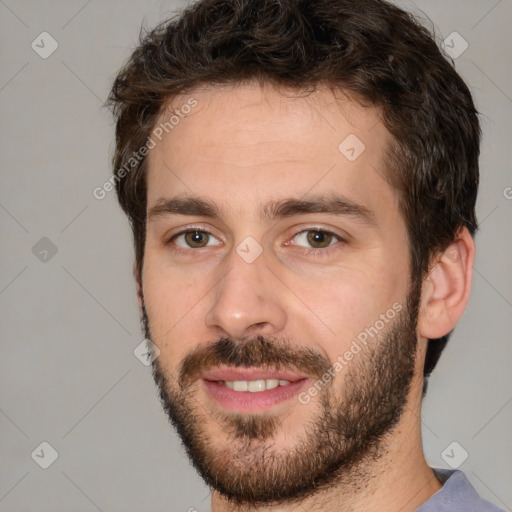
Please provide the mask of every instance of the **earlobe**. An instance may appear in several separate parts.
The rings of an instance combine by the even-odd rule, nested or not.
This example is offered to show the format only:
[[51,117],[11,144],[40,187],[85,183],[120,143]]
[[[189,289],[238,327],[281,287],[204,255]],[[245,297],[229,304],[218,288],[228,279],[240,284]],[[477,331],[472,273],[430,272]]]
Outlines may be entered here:
[[440,338],[452,330],[462,316],[469,300],[475,255],[475,243],[468,230],[464,227],[459,232],[456,240],[441,254],[437,255],[434,264],[423,283],[422,296],[418,322],[418,328],[420,336],[430,339]]

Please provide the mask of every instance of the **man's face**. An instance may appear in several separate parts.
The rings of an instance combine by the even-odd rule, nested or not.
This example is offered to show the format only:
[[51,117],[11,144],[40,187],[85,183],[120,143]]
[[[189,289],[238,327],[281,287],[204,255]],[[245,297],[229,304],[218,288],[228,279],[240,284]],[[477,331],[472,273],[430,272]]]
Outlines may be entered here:
[[[398,422],[405,403],[415,364],[417,292],[411,292],[408,242],[395,191],[385,182],[384,151],[392,139],[374,111],[326,89],[301,97],[247,84],[237,88],[210,88],[172,99],[172,111],[194,98],[198,104],[165,135],[148,156],[148,218],[141,287],[149,329],[147,333],[161,353],[152,366],[165,409],[179,433],[196,468],[210,485],[238,503],[270,502],[304,496],[354,471],[365,458],[378,458],[383,437]],[[173,112],[167,112],[161,119],[165,123]]]

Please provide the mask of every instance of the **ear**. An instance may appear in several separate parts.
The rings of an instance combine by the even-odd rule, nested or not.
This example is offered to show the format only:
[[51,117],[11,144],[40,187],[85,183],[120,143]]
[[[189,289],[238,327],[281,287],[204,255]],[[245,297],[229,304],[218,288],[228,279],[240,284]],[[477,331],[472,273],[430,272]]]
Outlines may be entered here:
[[465,226],[459,232],[455,241],[441,254],[436,256],[434,263],[423,283],[420,311],[418,319],[418,331],[420,336],[430,339],[439,338],[449,333],[455,326],[465,311],[470,295],[475,255],[475,247],[474,240]]
[[134,263],[133,268],[133,274],[136,284],[136,290],[139,308],[141,311],[144,304],[144,301],[142,287],[142,277],[138,270],[137,265],[138,264]]

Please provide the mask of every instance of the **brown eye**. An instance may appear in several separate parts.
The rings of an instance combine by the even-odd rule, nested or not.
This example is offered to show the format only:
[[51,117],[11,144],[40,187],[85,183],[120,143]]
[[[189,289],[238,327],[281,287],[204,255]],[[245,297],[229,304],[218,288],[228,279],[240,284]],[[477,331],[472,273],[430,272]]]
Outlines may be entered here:
[[313,230],[309,230],[311,231],[307,231],[307,242],[314,248],[323,248],[327,247],[331,245],[334,238],[333,234],[325,231]]
[[209,237],[205,232],[197,231],[190,231],[185,234],[185,242],[191,247],[203,247],[207,245]]
[[207,232],[199,230],[190,230],[177,234],[172,240],[176,246],[187,249],[193,248],[201,248],[214,245],[220,245],[220,243],[217,239]]

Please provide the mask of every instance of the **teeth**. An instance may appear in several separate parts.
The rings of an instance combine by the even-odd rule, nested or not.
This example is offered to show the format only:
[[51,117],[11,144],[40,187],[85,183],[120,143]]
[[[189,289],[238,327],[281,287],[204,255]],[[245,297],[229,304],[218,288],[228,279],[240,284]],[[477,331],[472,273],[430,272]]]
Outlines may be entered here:
[[236,391],[247,391],[248,389],[248,382],[246,381],[234,381],[233,384],[235,386],[232,388]]
[[266,384],[265,380],[258,380],[254,381],[249,381],[247,384],[248,391],[253,392],[257,392],[262,391],[266,389]]
[[[266,382],[266,389],[271,389],[275,388],[279,386],[280,382],[279,380],[275,379],[268,379],[264,382]],[[286,381],[281,381],[281,382],[285,382]]]
[[243,381],[224,381],[224,385],[230,389],[237,391],[260,392],[269,389],[273,389],[279,386],[285,386],[291,383],[287,380],[269,379],[265,380]]

